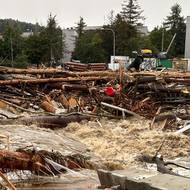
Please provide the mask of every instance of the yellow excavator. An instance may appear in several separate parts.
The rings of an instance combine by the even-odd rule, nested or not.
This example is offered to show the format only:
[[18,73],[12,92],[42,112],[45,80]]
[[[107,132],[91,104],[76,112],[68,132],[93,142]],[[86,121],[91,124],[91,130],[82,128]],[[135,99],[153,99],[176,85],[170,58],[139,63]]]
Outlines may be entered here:
[[143,49],[142,48],[141,53],[144,58],[152,58],[153,57],[152,50],[148,49]]

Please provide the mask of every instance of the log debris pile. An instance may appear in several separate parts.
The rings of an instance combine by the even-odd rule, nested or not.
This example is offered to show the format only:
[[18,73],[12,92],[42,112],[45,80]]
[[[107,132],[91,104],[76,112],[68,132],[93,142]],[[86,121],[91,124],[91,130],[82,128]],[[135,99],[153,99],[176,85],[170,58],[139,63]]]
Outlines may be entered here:
[[[60,69],[54,69],[50,68],[44,69],[20,69],[0,67],[0,110],[1,124],[21,124],[28,125],[35,124],[40,127],[47,127],[52,129],[66,127],[69,122],[79,122],[83,120],[90,120],[91,118],[104,117],[119,119],[124,119],[130,115],[139,119],[143,117],[151,120],[150,129],[157,129],[171,131],[175,131],[176,134],[187,132],[190,128],[189,124],[185,122],[190,118],[190,73],[168,72],[163,71],[159,72],[150,72],[126,73],[121,70],[116,72],[110,71],[102,71],[101,66],[92,64],[91,67],[98,71],[85,71],[82,66],[78,68],[78,72],[73,72]],[[18,150],[14,152],[2,150],[0,153],[0,172],[7,172],[17,170],[28,170],[37,174],[57,175],[69,169],[86,168],[92,169],[94,167],[82,157],[82,155],[63,156],[57,153],[48,152],[44,150],[40,151],[32,150],[34,151]]]
[[81,72],[89,70],[96,71],[102,71],[106,70],[108,65],[104,63],[92,63],[86,64],[82,63],[68,62],[66,63],[64,63],[64,67],[66,70],[75,71],[81,71]]
[[67,169],[78,169],[82,168],[91,169],[95,169],[92,163],[86,158],[82,155],[78,154],[65,156],[58,152],[50,152],[43,150],[39,151],[33,150],[25,150],[19,149],[19,150],[12,152],[14,151],[8,151],[6,150],[0,151],[0,170],[5,173],[6,172],[14,171],[18,170],[25,171],[30,171],[33,173],[44,175],[52,175],[52,176],[60,174],[67,171]]
[[111,80],[115,80],[115,73],[106,71],[104,72],[99,71],[91,72],[75,72],[75,73],[66,71],[59,69],[20,69],[4,68],[0,68],[0,108],[7,108],[8,105],[23,112],[34,113],[38,113],[43,111],[55,114],[59,111],[64,112],[68,112],[77,111],[83,112],[86,105],[90,111],[95,107],[91,103],[93,98],[89,94],[90,88],[95,87],[100,84],[105,84]]
[[[142,116],[152,120],[151,128],[157,122],[163,121],[162,129],[167,129],[170,125],[175,126],[178,117],[179,119],[186,120],[190,117],[189,113],[190,91],[190,73],[170,72],[160,71],[162,72],[151,72],[125,73],[122,71],[115,72],[109,71],[72,72],[61,69],[46,68],[48,69],[18,69],[2,67],[0,69],[0,109],[8,109],[12,112],[16,112],[15,110],[22,112],[27,112],[31,114],[47,114],[51,115],[67,113],[79,112],[84,115],[93,116],[105,116],[113,118],[124,118],[129,115],[137,117]],[[82,117],[77,119],[72,117],[71,121],[79,121],[83,119]],[[1,112],[2,116],[8,117]]]

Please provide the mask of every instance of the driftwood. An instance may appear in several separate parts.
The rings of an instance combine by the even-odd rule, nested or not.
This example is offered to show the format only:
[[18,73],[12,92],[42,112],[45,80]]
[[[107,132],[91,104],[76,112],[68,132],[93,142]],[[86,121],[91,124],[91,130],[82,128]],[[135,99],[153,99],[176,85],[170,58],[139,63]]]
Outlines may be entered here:
[[78,91],[83,91],[88,92],[89,90],[88,86],[84,85],[74,84],[64,84],[63,86],[62,84],[62,89],[66,91],[73,91],[71,90]]
[[105,80],[110,80],[114,78],[110,76],[106,76],[104,77],[76,77],[60,78],[51,78],[39,79],[23,80],[19,80],[15,79],[11,80],[0,80],[0,85],[10,85],[27,84],[39,84],[48,83],[65,82],[71,82],[88,81]]
[[89,77],[90,76],[112,76],[116,75],[116,73],[111,71],[98,71],[80,72],[74,72],[66,71],[62,69],[47,68],[45,69],[20,69],[5,67],[0,67],[0,74],[31,74],[35,75],[40,74],[44,74],[59,75],[63,77],[68,77],[68,76],[72,77],[83,76]]
[[190,78],[190,73],[188,72],[184,72],[176,71],[178,72],[172,71],[161,71],[163,72],[155,71],[143,71],[139,72],[127,73],[129,76],[132,76],[136,78],[139,77],[149,76],[153,76],[167,78]]
[[136,114],[136,113],[126,109],[113,105],[103,102],[101,102],[101,105],[104,106],[114,109],[118,110],[122,112],[124,119],[125,117],[125,113],[129,114],[130,115],[134,116],[138,118],[140,118],[140,115]]
[[190,78],[166,78],[165,76],[165,81],[168,83],[174,82],[175,83],[186,84],[190,84]]
[[3,172],[17,170],[24,170],[35,171],[39,171],[41,170],[48,173],[45,168],[45,163],[43,159],[39,156],[32,154],[34,155],[26,154],[28,153],[15,152],[7,151],[4,150],[0,151],[0,167]]
[[78,114],[72,113],[74,114],[64,115],[66,116],[61,115],[55,116],[57,115],[53,115],[47,116],[49,115],[39,116],[23,117],[11,119],[1,119],[0,123],[2,124],[0,125],[10,125],[19,124],[30,125],[35,124],[39,127],[55,129],[58,128],[65,128],[69,123],[74,122],[80,122],[83,120],[90,120],[93,115],[92,116],[88,115],[84,115]]
[[7,184],[12,190],[18,190],[16,188],[8,178],[9,177],[6,177],[0,170],[0,175],[1,177]]
[[70,72],[59,69],[48,69],[50,68],[46,69],[20,69],[14,68],[4,67],[0,67],[0,74],[35,74],[33,75],[38,74],[63,74],[64,76],[64,73],[67,77],[68,75],[70,76],[76,76],[75,74],[71,75],[73,74]]
[[137,89],[138,87],[138,90],[148,91],[163,92],[171,92],[180,93],[181,91],[182,89],[183,91],[183,87],[181,88],[177,88],[177,89],[174,87],[168,87],[164,85],[150,84],[138,84]]
[[155,82],[156,80],[156,76],[145,76],[143,77],[139,77],[136,79],[138,83],[139,84],[144,83],[142,84],[146,83]]
[[188,168],[184,166],[182,166],[173,162],[165,162],[162,156],[158,157],[159,156],[154,157],[156,156],[144,155],[142,155],[138,157],[138,160],[142,162],[151,163],[155,163],[157,166],[157,171],[161,172],[159,173],[174,175],[174,176],[178,176],[188,178],[190,177],[183,176],[176,173],[172,171],[172,168],[169,168],[166,166],[171,165],[172,165],[183,168],[184,169],[190,170],[190,168]]
[[74,122],[79,122],[83,120],[90,120],[90,116],[88,116],[77,114],[69,114],[71,115],[63,116],[37,116],[25,118],[23,118],[19,121],[17,122],[20,122],[26,125],[37,124],[38,127],[51,128],[51,129],[58,128],[62,128],[66,127],[69,123]]
[[162,121],[166,119],[171,120],[176,120],[177,119],[176,115],[172,114],[162,114],[164,115],[159,115],[155,116],[155,122]]
[[57,175],[63,172],[67,171],[67,168],[72,169],[84,168],[91,169],[94,167],[85,157],[79,154],[64,156],[61,153],[57,152],[49,152],[44,150],[38,151],[34,150],[36,149],[30,150],[24,150],[20,149],[15,152],[11,151],[0,150],[0,170],[4,173],[17,170],[21,170],[22,171],[27,170],[35,173],[39,175]]

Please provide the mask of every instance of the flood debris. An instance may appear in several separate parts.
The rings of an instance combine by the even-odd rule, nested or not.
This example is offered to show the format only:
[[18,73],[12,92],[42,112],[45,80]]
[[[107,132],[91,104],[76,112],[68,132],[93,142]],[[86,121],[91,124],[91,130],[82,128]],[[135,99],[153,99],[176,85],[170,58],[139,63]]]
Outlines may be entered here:
[[67,171],[67,169],[78,169],[80,168],[93,169],[93,166],[88,163],[87,159],[83,156],[79,154],[65,156],[58,152],[50,152],[43,150],[38,151],[34,149],[32,150],[19,149],[16,151],[10,151],[4,150],[0,151],[0,159],[1,171],[6,172],[8,172],[18,170],[24,171],[25,170],[30,171],[39,175],[52,175],[52,176],[60,174]]
[[[63,154],[61,148],[54,142],[56,146],[49,150],[48,147],[37,150],[35,148],[29,150],[23,149],[25,142],[21,140],[23,145],[13,149],[10,134],[2,133],[10,139],[6,141],[8,149],[0,149],[0,158],[1,172],[7,173],[16,170],[26,170],[38,175],[46,174],[51,176],[60,175],[60,173],[81,169],[88,169],[105,168],[110,170],[117,169],[124,169],[130,165],[138,166],[143,164],[137,159],[138,155],[147,153],[150,157],[154,157],[155,151],[158,150],[163,138],[165,138],[165,142],[164,149],[160,150],[165,159],[173,159],[177,157],[184,157],[189,155],[189,138],[188,133],[189,129],[190,107],[190,73],[168,71],[164,70],[158,71],[125,72],[121,69],[115,71],[103,70],[107,68],[103,64],[86,66],[79,64],[67,63],[65,69],[55,69],[51,68],[39,69],[19,69],[0,67],[0,124],[3,126],[23,126],[28,130],[34,126],[37,132],[31,134],[37,137],[37,133],[41,133],[45,136],[43,132],[37,130],[49,130],[59,134],[63,138],[67,135],[82,142],[88,147],[88,151],[94,153],[98,157],[89,159],[82,153]],[[164,159],[154,159],[155,163],[161,164],[166,171]],[[46,141],[50,141],[51,135],[47,135]],[[65,141],[59,144],[64,145]],[[35,145],[39,144],[34,141]]]
[[[170,71],[152,72],[125,73],[122,71],[117,72],[109,71],[97,71],[75,72],[67,71],[60,69],[17,69],[1,67],[0,70],[0,74],[8,74],[10,78],[6,78],[0,81],[1,97],[0,99],[1,103],[1,108],[14,107],[12,108],[24,112],[33,113],[46,112],[50,114],[55,114],[73,112],[104,114],[117,116],[122,118],[127,109],[128,115],[140,115],[149,119],[154,119],[152,125],[159,120],[166,120],[163,129],[166,129],[168,125],[175,121],[176,118],[183,119],[184,115],[180,113],[181,110],[185,111],[186,119],[188,116],[189,88],[188,83],[183,82],[190,80],[190,75],[187,73],[178,73]],[[27,74],[27,79],[26,79],[23,75]],[[116,111],[116,107],[121,109]],[[109,108],[104,105],[110,105]],[[169,116],[173,114],[173,118]],[[159,108],[159,115],[157,112]]]

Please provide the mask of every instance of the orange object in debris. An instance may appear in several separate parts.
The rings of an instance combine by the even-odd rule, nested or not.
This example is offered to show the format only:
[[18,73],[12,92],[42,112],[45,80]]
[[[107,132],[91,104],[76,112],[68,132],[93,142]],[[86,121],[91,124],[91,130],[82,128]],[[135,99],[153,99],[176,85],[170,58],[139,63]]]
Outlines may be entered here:
[[110,96],[114,96],[116,91],[115,90],[113,87],[107,87],[104,91],[106,95]]
[[52,103],[51,103],[47,101],[43,101],[41,104],[41,108],[46,111],[51,113],[55,113],[56,110],[55,109]]

